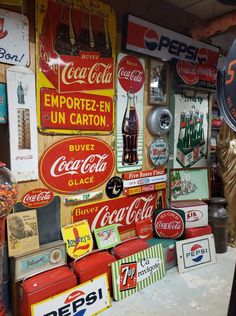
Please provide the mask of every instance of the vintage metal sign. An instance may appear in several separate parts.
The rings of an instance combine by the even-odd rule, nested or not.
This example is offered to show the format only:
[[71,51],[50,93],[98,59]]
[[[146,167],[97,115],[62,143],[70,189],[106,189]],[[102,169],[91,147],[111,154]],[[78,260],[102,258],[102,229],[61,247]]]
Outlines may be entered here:
[[77,222],[73,224],[67,225],[61,228],[63,239],[66,244],[66,248],[68,255],[72,258],[77,259],[92,251],[93,247],[93,240],[89,225],[87,220],[82,220],[84,221]]
[[149,177],[142,178],[130,180],[124,180],[123,182],[124,188],[127,188],[134,187],[142,185],[151,184],[162,182],[168,181],[167,180],[167,176],[166,174],[164,175]]
[[217,68],[197,63],[197,64],[185,61],[179,60],[174,60],[176,84],[184,84],[208,89],[212,89],[215,90],[216,86]]
[[175,58],[188,61],[189,62],[194,62],[211,66],[216,67],[217,65],[219,53],[219,47],[195,40],[191,38],[176,32],[167,29],[129,14],[127,17],[126,41],[123,42],[126,49],[150,56],[157,57],[161,59],[168,60]]
[[114,70],[116,35],[116,26],[115,13],[110,6],[99,1],[75,0],[71,4],[47,0],[37,0],[36,47],[37,57],[38,81],[37,86],[39,127],[41,131],[46,133],[73,134],[89,133],[98,134],[109,134],[113,130],[114,110],[113,104],[114,88]]
[[44,245],[40,246],[39,250],[35,251],[25,255],[11,258],[11,275],[14,281],[22,280],[30,275],[42,272],[59,266],[67,264],[67,256],[65,244],[62,240],[59,241],[52,242]]
[[89,137],[73,137],[71,138],[67,138],[56,143],[47,149],[41,158],[39,166],[40,173],[40,177],[46,186],[56,192],[67,194],[79,194],[81,191],[90,190],[102,185],[110,176],[114,167],[114,154],[110,147],[104,142],[95,138]]
[[8,64],[15,65],[27,66],[29,63],[29,23],[27,17],[21,13],[12,12],[7,10],[0,9],[0,62]]
[[111,306],[111,301],[110,296],[107,275],[103,274],[87,282],[79,285],[69,290],[54,296],[50,298],[35,304],[31,306],[31,310],[32,316],[53,315],[91,315],[95,315],[103,311]]
[[161,244],[159,244],[139,252],[131,256],[126,257],[111,264],[112,272],[113,294],[113,298],[116,300],[120,300],[133,294],[142,289],[159,280],[165,276],[165,271],[163,255],[163,249]]
[[53,200],[54,196],[53,192],[52,191],[45,188],[40,188],[29,191],[25,194],[22,199],[22,204],[27,207],[30,208],[36,208],[44,206],[48,204]]
[[135,229],[135,223],[140,220],[152,217],[157,201],[157,193],[155,192],[138,195],[139,196],[124,197],[88,204],[76,207],[72,211],[72,221],[75,222],[85,219],[87,219],[89,223],[90,227],[92,231],[96,228],[102,227],[113,224],[117,224],[119,232],[123,232]]
[[156,191],[157,190],[161,190],[166,188],[167,184],[166,182],[160,182],[162,183],[150,184],[144,185],[135,187],[127,188],[124,189],[124,194],[129,196],[130,195],[134,195],[143,193],[148,192]]
[[213,234],[210,234],[202,236],[188,239],[181,241],[176,242],[176,246],[178,266],[179,273],[189,271],[201,267],[210,265],[216,263],[216,257],[214,237]]
[[116,114],[116,153],[117,157],[116,161],[117,169],[120,172],[136,170],[142,169],[143,161],[143,103],[144,91],[145,69],[145,64],[143,59],[140,59],[134,56],[121,53],[118,55],[117,68],[117,91]]
[[17,181],[26,181],[38,179],[38,138],[36,114],[35,76],[35,74],[28,68],[21,66],[12,66],[7,69],[7,86],[8,104],[9,122],[10,144],[10,153],[11,169],[14,174]]
[[154,176],[158,176],[165,175],[166,173],[166,169],[164,168],[162,169],[145,170],[132,172],[127,172],[123,173],[122,178],[125,180],[130,180],[134,179],[150,177]]

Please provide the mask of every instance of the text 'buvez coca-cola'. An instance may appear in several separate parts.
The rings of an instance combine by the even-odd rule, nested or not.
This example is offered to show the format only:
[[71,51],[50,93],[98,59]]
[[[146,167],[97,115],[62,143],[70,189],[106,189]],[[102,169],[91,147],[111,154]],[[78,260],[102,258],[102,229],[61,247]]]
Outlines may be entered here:
[[[113,224],[117,224],[119,232],[123,232],[135,228],[135,223],[148,218],[152,218],[154,209],[156,205],[157,193],[148,193],[137,196],[125,197],[94,203],[79,207],[74,208],[72,212],[73,222],[76,222],[87,218],[92,231],[97,228]],[[116,206],[120,205],[120,207]]]
[[83,137],[75,137],[73,138],[68,138],[57,143],[48,148],[41,159],[40,164],[40,176],[45,185],[53,189],[54,191],[62,193],[73,193],[77,194],[80,190],[88,190],[102,185],[110,176],[114,167],[114,155],[112,150],[106,143],[95,138]]
[[53,192],[49,190],[43,188],[39,188],[28,192],[23,196],[22,200],[22,204],[26,206],[27,207],[35,207],[33,208],[41,207],[51,202],[54,196]]

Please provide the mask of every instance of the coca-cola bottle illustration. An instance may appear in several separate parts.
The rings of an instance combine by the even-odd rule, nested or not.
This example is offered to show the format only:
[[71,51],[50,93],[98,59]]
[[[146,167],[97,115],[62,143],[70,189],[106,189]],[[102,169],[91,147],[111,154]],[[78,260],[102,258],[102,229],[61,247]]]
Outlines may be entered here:
[[59,25],[58,30],[56,35],[55,46],[55,51],[60,55],[78,55],[78,50],[75,39],[75,34],[73,25],[72,20],[72,10],[71,6],[67,7],[66,6],[62,8],[63,12],[63,17],[61,22]]
[[24,95],[24,90],[22,86],[22,82],[20,82],[22,81],[18,82],[17,93],[18,104],[25,104]]
[[104,15],[101,14],[101,20],[99,29],[96,35],[96,46],[99,52],[100,52],[100,56],[103,57],[109,58],[112,57],[112,50],[110,38],[108,30],[108,17]]
[[122,126],[123,143],[123,147],[122,164],[125,165],[133,165],[138,163],[138,137],[139,129],[138,116],[136,111],[135,102],[135,95],[134,93],[130,91],[131,92],[127,92],[127,104],[123,119]]
[[80,52],[83,51],[96,51],[94,35],[93,31],[92,20],[92,13],[85,8],[83,8],[82,15],[82,20],[81,27],[79,31],[76,36],[76,42]]

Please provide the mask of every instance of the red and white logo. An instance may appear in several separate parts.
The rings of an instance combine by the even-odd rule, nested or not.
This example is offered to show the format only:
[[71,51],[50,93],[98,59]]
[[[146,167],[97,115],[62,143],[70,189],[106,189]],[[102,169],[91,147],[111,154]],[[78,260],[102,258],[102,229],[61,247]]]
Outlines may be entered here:
[[118,65],[118,79],[120,84],[125,91],[131,91],[135,93],[137,92],[143,87],[145,78],[145,74],[144,69],[141,63],[137,57],[130,55],[125,55],[120,61]]
[[189,85],[193,85],[197,83],[199,80],[199,76],[197,72],[197,69],[195,65],[189,62],[179,60],[176,65],[176,69],[178,74],[183,81],[187,84]]
[[183,235],[185,226],[184,223],[183,219],[179,213],[173,210],[166,210],[162,211],[155,217],[154,222],[154,230],[157,235],[162,238],[171,238],[175,239],[179,238]]
[[53,191],[66,194],[77,194],[83,190],[90,190],[102,185],[108,179],[109,179],[114,167],[114,155],[112,149],[104,142],[95,138],[89,137],[75,137],[62,140],[54,144],[48,148],[41,158],[39,167],[41,179],[47,187],[51,188]]
[[152,218],[146,218],[148,219],[141,220],[137,222],[136,223],[136,229],[137,235],[141,238],[145,240],[153,237],[153,223]]
[[186,217],[186,221],[188,222],[192,222],[199,221],[203,216],[203,215],[202,211],[198,210],[189,210],[188,212],[187,210]]
[[53,192],[50,190],[43,188],[39,188],[28,192],[23,196],[22,200],[22,204],[27,207],[30,208],[36,208],[44,206],[50,203],[52,200],[54,196]]

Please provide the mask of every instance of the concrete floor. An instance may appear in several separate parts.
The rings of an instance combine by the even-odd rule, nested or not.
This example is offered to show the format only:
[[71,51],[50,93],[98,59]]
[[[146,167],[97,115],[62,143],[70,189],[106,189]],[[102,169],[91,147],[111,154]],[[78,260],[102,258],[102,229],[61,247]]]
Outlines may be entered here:
[[216,316],[226,316],[227,314],[235,266],[236,260],[236,248],[229,247],[227,252],[223,254],[217,254],[217,263],[212,265],[184,273],[178,274],[177,266],[167,271],[166,276],[161,280],[155,283],[135,294],[118,302],[112,301],[112,307],[101,313],[102,316],[141,316],[145,315],[152,316]]

